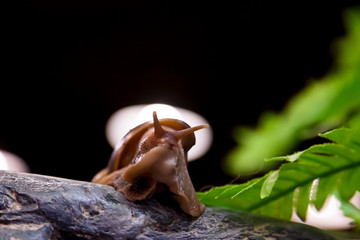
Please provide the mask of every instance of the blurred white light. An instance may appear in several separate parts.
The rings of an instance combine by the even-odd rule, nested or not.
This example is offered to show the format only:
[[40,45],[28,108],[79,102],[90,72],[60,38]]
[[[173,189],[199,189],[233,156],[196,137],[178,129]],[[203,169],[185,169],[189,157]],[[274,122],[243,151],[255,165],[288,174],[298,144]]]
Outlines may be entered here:
[[136,120],[136,124],[138,125],[147,121],[152,121],[153,119],[153,111],[156,111],[159,119],[166,118],[168,118],[181,119],[181,115],[179,111],[174,107],[169,105],[163,104],[151,104],[142,108],[140,112],[138,114]]
[[0,151],[0,170],[8,170],[8,166],[7,161],[3,153]]
[[[192,126],[206,124],[210,124],[200,115],[188,110],[164,104],[153,104],[147,105],[143,105],[137,105],[126,107],[115,112],[109,119],[106,126],[106,136],[110,145],[113,147],[133,128],[147,121],[152,121],[152,114],[155,110],[159,119],[166,118],[172,118],[181,120]],[[196,143],[190,150],[188,154],[189,161],[198,159],[208,151],[212,142],[212,132],[210,128],[208,129],[200,130],[195,132]]]
[[7,170],[21,172],[29,172],[29,168],[25,162],[25,161],[16,155],[6,151],[2,150],[0,152],[0,170]]
[[[326,201],[322,209],[319,211],[312,205],[309,206],[305,223],[322,229],[337,230],[343,230],[351,228],[352,219],[345,216],[340,208],[340,202],[336,198],[336,197],[332,195]],[[360,206],[360,194],[357,192],[351,200],[351,203],[355,205],[358,209]],[[292,219],[293,221],[303,223],[294,212]]]

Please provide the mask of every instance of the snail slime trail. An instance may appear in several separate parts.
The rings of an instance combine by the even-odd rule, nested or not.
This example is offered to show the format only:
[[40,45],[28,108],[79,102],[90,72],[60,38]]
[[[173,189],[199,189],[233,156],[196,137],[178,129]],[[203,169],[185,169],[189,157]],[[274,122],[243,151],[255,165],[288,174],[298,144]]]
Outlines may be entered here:
[[210,127],[207,124],[191,127],[186,123],[180,120],[167,118],[158,120],[156,112],[153,112],[153,121],[144,123],[134,128],[128,132],[115,148],[106,167],[93,177],[92,182],[111,186],[124,195],[127,200],[132,201],[143,200],[161,192],[165,191],[171,195],[177,202],[182,210],[186,213],[194,217],[199,217],[205,211],[205,206],[198,201],[195,190],[191,181],[187,168],[187,153],[195,143],[195,137],[194,132],[201,129]]

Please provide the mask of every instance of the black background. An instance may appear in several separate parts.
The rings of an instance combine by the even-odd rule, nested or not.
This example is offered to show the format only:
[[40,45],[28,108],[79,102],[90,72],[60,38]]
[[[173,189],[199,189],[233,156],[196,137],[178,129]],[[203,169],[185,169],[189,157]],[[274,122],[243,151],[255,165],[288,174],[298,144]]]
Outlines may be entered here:
[[161,102],[189,109],[203,115],[210,123],[214,131],[214,143],[209,153],[201,159],[189,164],[189,171],[197,190],[206,185],[218,185],[227,183],[231,179],[221,171],[220,162],[227,152],[235,145],[231,135],[232,128],[239,124],[252,126],[263,111],[270,110],[279,111],[290,97],[305,85],[309,77],[321,77],[330,67],[333,59],[329,49],[333,40],[344,33],[342,22],[343,9],[355,5],[354,2],[341,1],[324,4],[316,3],[297,3],[275,4],[270,1],[105,1],[23,1],[3,9],[5,18],[2,31],[3,67],[0,89],[0,148],[13,152],[26,160],[32,172],[88,181],[95,173],[106,165],[112,150],[106,141],[104,129],[107,120],[113,112],[128,105]]

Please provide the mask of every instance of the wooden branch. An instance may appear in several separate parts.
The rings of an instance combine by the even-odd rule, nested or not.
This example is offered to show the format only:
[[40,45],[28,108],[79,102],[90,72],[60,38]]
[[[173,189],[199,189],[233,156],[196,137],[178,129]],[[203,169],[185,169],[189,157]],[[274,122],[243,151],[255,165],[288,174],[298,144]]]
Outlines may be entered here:
[[111,187],[91,183],[40,175],[0,171],[0,239],[263,239],[267,238],[276,239],[333,239],[321,230],[306,225],[277,220],[261,216],[235,212],[217,208],[207,208],[204,214],[198,218],[192,218],[176,208],[163,204],[156,200],[152,199],[135,203],[129,202],[119,193]]

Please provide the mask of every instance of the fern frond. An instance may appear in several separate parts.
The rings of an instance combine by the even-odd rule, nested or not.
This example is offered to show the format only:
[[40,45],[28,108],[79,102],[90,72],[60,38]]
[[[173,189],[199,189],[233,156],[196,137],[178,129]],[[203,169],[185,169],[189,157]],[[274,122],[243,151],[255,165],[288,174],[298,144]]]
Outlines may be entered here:
[[349,208],[348,202],[355,193],[360,190],[360,121],[356,121],[350,128],[342,128],[331,131],[321,135],[321,136],[333,141],[333,143],[327,143],[313,146],[304,151],[288,156],[269,159],[274,161],[281,160],[288,160],[289,162],[282,165],[278,170],[272,171],[263,177],[252,180],[244,184],[236,185],[228,185],[221,187],[216,187],[204,193],[198,193],[199,200],[205,204],[225,207],[242,211],[252,212],[288,220],[291,216],[294,208],[297,214],[304,222],[309,204],[315,205],[317,209],[321,209],[328,196],[336,192],[344,206]]
[[335,68],[320,81],[312,84],[292,99],[281,114],[267,114],[260,119],[259,127],[254,130],[242,129],[236,133],[239,144],[230,154],[226,161],[228,172],[236,175],[240,173],[248,174],[252,170],[257,171],[264,158],[284,154],[290,150],[301,138],[304,132],[313,133],[320,129],[329,129],[342,124],[343,127],[319,135],[333,142],[313,146],[305,150],[291,155],[266,159],[266,164],[286,162],[276,170],[269,172],[261,178],[257,178],[243,184],[216,187],[206,192],[198,193],[199,200],[207,205],[221,206],[242,211],[252,212],[288,220],[292,217],[293,208],[300,219],[305,220],[309,205],[313,205],[320,211],[329,195],[335,195],[341,203],[341,208],[346,216],[351,217],[360,229],[360,210],[349,201],[356,192],[360,192],[360,62],[360,9],[356,9],[347,12],[346,17],[347,36],[338,42],[338,60]]
[[278,113],[267,112],[261,115],[257,128],[239,127],[234,130],[234,138],[238,144],[226,157],[224,163],[224,169],[230,174],[236,176],[240,174],[247,175],[261,171],[266,172],[274,168],[274,163],[266,162],[262,159],[290,153],[298,146],[301,141],[315,136],[320,132],[326,131],[342,125],[351,115],[355,111],[360,108],[360,14],[360,8],[348,9],[344,16],[345,18],[346,37],[337,40],[334,45],[336,52],[332,69],[323,77],[317,80],[312,80],[310,84],[291,99],[286,105],[282,112]]

